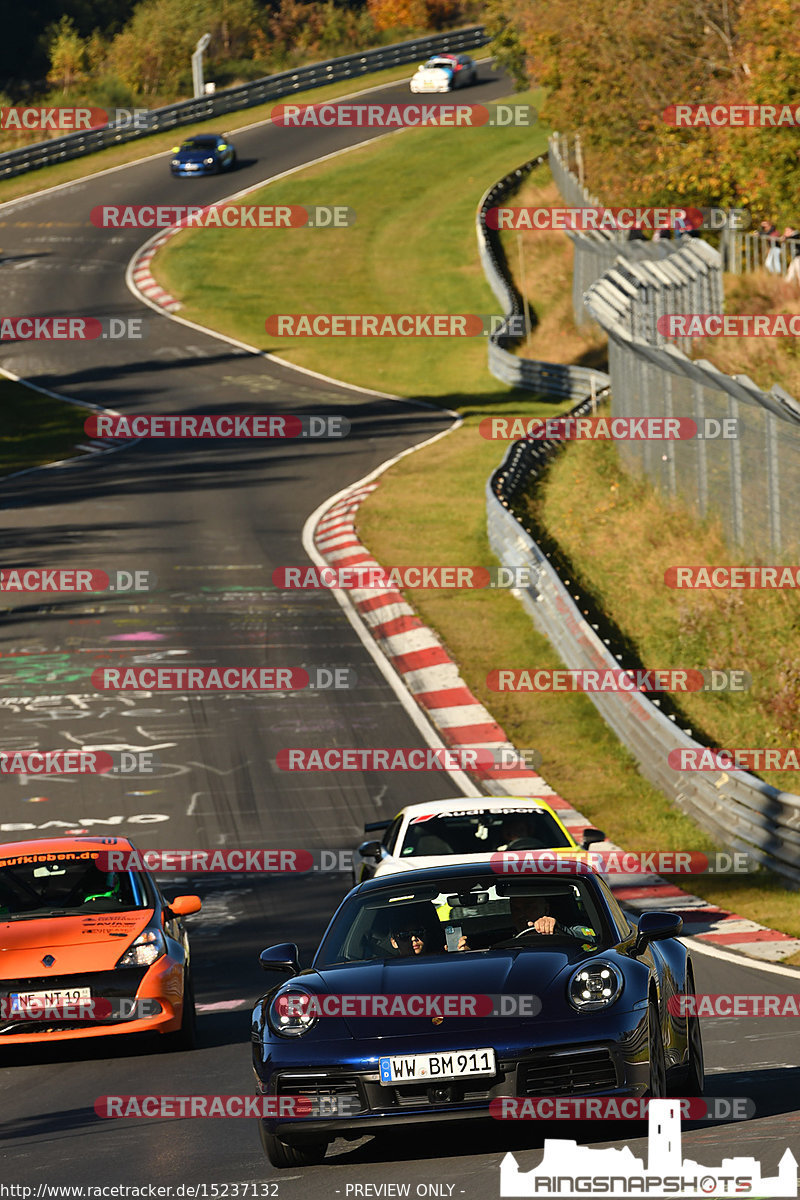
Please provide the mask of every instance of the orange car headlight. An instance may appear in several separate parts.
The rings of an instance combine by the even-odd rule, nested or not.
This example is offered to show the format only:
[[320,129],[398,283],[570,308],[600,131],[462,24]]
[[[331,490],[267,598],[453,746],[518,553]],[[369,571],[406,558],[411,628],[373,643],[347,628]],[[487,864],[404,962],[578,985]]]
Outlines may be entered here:
[[167,952],[165,937],[159,930],[148,929],[142,932],[128,948],[118,961],[116,965],[117,968],[123,967],[150,966]]

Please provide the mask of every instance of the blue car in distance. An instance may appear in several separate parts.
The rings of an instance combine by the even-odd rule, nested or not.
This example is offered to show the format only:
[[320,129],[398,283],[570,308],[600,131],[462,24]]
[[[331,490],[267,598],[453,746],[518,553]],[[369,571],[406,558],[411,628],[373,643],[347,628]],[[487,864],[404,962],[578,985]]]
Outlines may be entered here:
[[187,176],[219,173],[233,168],[236,163],[236,151],[231,142],[224,135],[200,134],[186,139],[172,151],[171,168],[172,174],[176,176]]
[[[593,873],[557,877],[502,875],[486,863],[422,868],[374,878],[351,890],[337,909],[309,968],[300,969],[297,946],[288,942],[262,951],[261,968],[284,976],[258,1001],[252,1015],[251,1041],[257,1094],[265,1101],[258,1119],[262,1146],[275,1168],[298,1167],[320,1162],[336,1137],[355,1139],[394,1126],[488,1118],[505,1097],[577,1096],[635,1097],[694,1096],[702,1094],[704,1073],[700,1023],[680,997],[695,994],[694,974],[688,951],[680,940],[681,916],[663,911],[644,912],[635,924],[624,914],[604,880]],[[490,1000],[489,1012],[468,1006],[446,1007],[445,1000]],[[389,1012],[385,1006],[400,999],[406,1007]]]

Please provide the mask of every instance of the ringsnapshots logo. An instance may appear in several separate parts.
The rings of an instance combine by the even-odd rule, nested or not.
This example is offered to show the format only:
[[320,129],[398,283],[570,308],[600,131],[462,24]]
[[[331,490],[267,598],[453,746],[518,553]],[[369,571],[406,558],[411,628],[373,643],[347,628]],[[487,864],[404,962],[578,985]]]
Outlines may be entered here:
[[579,1146],[574,1139],[546,1139],[540,1165],[527,1172],[521,1171],[513,1153],[506,1153],[500,1168],[500,1197],[569,1197],[583,1194],[613,1196],[638,1196],[691,1198],[740,1196],[767,1197],[797,1197],[797,1161],[788,1147],[780,1159],[777,1176],[763,1176],[759,1161],[751,1157],[737,1156],[723,1159],[720,1166],[709,1167],[683,1156],[681,1130],[681,1100],[652,1099],[648,1109],[648,1143],[647,1160],[635,1157],[628,1146],[618,1149],[595,1149]]
[[143,338],[147,331],[145,318],[91,317],[53,317],[49,316],[21,317],[0,316],[0,340],[13,342],[30,341],[82,341],[104,339],[114,340]]
[[165,229],[169,228],[202,229],[255,229],[344,228],[355,225],[356,211],[345,205],[250,205],[218,204],[206,206],[185,205],[146,204],[142,205],[99,205],[90,211],[90,221],[95,227],[103,229]]
[[582,417],[564,416],[549,418],[496,417],[483,418],[479,426],[479,434],[487,440],[517,441],[522,440],[559,442],[593,440],[634,441],[663,441],[733,439],[738,437],[738,421],[734,418],[706,418],[699,422],[691,418],[599,417]]
[[493,105],[408,102],[392,103],[361,103],[278,104],[273,108],[271,118],[274,125],[284,128],[373,128],[390,129],[426,126],[453,128],[497,127],[533,127],[538,119],[537,110],[528,105],[499,103]]
[[348,436],[351,429],[351,422],[343,416],[261,414],[257,415],[155,416],[144,415],[132,416],[105,413],[89,416],[83,425],[87,436],[120,439],[150,438],[155,439],[282,439],[336,439]]
[[555,693],[634,692],[652,693],[671,692],[700,692],[745,691],[751,687],[752,677],[746,671],[715,669],[663,669],[659,670],[611,668],[587,669],[495,669],[486,674],[486,685],[492,692],[546,692]]

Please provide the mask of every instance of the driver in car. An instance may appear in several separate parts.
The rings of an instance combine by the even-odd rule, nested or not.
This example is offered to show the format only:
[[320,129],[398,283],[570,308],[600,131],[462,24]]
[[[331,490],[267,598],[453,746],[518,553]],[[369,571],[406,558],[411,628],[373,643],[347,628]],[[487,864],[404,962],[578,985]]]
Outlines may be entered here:
[[[520,939],[529,933],[533,934],[550,935],[555,933],[564,934],[583,940],[596,938],[595,931],[587,926],[580,925],[564,926],[548,913],[549,904],[546,898],[533,895],[514,895],[510,901],[510,915],[516,930],[514,937]],[[458,950],[470,950],[467,937],[463,935],[458,941]],[[505,936],[501,942],[509,940]]]

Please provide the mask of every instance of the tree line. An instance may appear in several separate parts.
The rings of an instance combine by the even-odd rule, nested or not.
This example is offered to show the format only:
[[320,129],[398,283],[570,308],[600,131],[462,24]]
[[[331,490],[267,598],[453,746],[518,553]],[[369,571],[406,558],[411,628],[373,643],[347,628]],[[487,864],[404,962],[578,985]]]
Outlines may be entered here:
[[5,39],[0,45],[0,105],[37,102],[95,105],[99,107],[153,106],[192,96],[190,57],[200,36],[208,32],[212,37],[205,57],[206,77],[221,87],[254,79],[284,69],[472,21],[476,15],[478,0],[203,0],[37,0],[27,0],[5,24]]
[[580,0],[489,0],[485,13],[494,51],[522,88],[534,84],[547,89],[541,116],[559,131],[581,133],[589,189],[611,203],[662,204],[672,202],[749,208],[755,217],[800,223],[799,167],[800,131],[793,124],[776,127],[676,127],[666,123],[661,114],[672,105],[765,105],[797,107],[800,124],[800,0],[691,0],[677,7],[673,0]]

